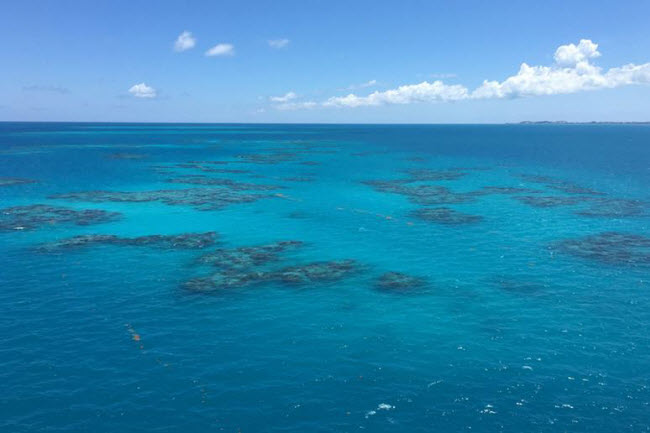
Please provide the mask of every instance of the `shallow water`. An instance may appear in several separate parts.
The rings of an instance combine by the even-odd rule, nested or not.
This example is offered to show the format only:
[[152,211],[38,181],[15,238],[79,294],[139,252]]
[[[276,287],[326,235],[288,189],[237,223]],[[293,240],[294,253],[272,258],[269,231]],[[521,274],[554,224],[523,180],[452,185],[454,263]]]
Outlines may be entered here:
[[[650,289],[650,127],[629,125],[408,126],[64,124],[0,123],[0,246],[4,263],[0,270],[0,430],[5,431],[280,431],[284,432],[375,431],[635,432],[650,430],[650,340],[648,336]],[[196,235],[216,231],[216,243],[198,245],[149,235]],[[288,240],[304,243],[272,254],[252,247]],[[342,270],[331,264],[353,259],[353,270]],[[69,237],[100,234],[118,237],[77,238],[72,246]]]

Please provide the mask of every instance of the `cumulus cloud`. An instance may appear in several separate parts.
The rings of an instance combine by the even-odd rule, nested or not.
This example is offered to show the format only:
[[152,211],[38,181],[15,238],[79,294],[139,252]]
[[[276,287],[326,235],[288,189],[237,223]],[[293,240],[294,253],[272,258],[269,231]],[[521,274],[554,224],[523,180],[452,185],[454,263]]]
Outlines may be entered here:
[[344,107],[375,106],[387,104],[407,104],[417,102],[443,102],[463,100],[468,98],[468,90],[464,86],[458,85],[448,85],[440,81],[429,82],[425,81],[418,84],[401,86],[395,89],[380,92],[376,91],[366,96],[359,96],[352,94],[340,97],[332,97],[323,102],[323,106]]
[[312,101],[307,101],[303,102],[287,102],[276,105],[275,108],[279,110],[287,111],[305,109],[310,109],[318,107],[320,105],[316,102]]
[[580,62],[593,58],[599,57],[601,55],[598,51],[598,45],[587,39],[582,39],[578,45],[573,44],[563,45],[556,50],[554,57],[555,62],[559,65],[564,66],[573,66]]
[[630,64],[619,67],[612,68],[606,71],[590,62],[594,58],[599,57],[598,46],[590,40],[582,39],[578,45],[571,44],[560,46],[555,53],[555,64],[550,66],[530,66],[523,62],[517,74],[506,78],[503,82],[485,80],[482,85],[472,92],[471,97],[476,99],[495,98],[513,98],[531,96],[565,94],[583,91],[650,83],[650,63],[639,65]]
[[128,91],[134,96],[140,98],[156,98],[157,94],[155,89],[147,85],[143,82],[132,86]]
[[285,94],[286,95],[270,97],[271,102],[280,102],[282,103],[290,101],[296,99],[298,95],[291,91]]
[[279,49],[287,47],[290,41],[289,39],[283,38],[282,39],[278,39],[268,40],[268,45],[272,48]]
[[196,42],[196,38],[193,37],[191,32],[187,31],[183,31],[177,38],[174,44],[174,51],[178,52],[182,52],[191,49],[195,46]]
[[365,96],[361,96],[351,93],[345,96],[332,97],[318,104],[324,107],[349,107],[376,106],[390,104],[406,104],[422,102],[450,102],[468,100],[513,98],[576,93],[576,92],[650,83],[650,62],[639,65],[629,64],[605,70],[591,62],[600,55],[597,44],[587,39],[583,39],[577,44],[569,44],[558,47],[554,56],[554,64],[547,66],[531,66],[526,63],[522,63],[517,73],[501,81],[485,81],[478,87],[471,91],[461,84],[447,84],[440,80],[431,82],[425,81],[418,84],[405,85],[381,92],[377,91]]
[[233,45],[228,43],[220,43],[207,50],[204,55],[210,57],[217,56],[233,56],[235,53]]

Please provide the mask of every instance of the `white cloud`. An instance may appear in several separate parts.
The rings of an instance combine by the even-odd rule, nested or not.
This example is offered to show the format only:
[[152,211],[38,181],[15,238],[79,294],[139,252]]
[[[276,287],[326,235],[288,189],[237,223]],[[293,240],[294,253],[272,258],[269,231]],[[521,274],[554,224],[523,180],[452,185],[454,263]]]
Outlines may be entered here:
[[429,82],[425,81],[418,84],[401,86],[396,89],[387,90],[382,92],[376,91],[367,96],[359,96],[352,94],[340,97],[332,97],[323,102],[323,106],[344,107],[375,106],[387,104],[407,104],[415,102],[443,102],[467,99],[468,95],[467,87],[459,85],[448,85],[440,81]]
[[147,85],[143,82],[132,86],[129,91],[133,96],[141,98],[156,98],[157,94],[155,89]]
[[233,56],[235,53],[233,45],[228,43],[221,43],[214,46],[205,52],[205,56],[211,57],[214,56]]
[[280,102],[284,103],[297,98],[297,94],[291,91],[282,96],[278,96],[270,97],[269,99],[273,102]]
[[183,31],[177,38],[174,44],[174,51],[178,52],[182,52],[191,49],[195,46],[196,42],[196,38],[193,37],[191,32],[187,31]]
[[278,39],[268,40],[268,45],[272,48],[279,49],[287,47],[290,41],[289,39],[284,38],[282,39]]
[[[556,51],[554,57],[555,63],[549,66],[531,66],[523,62],[518,72],[502,81],[484,81],[482,85],[472,91],[460,84],[449,85],[438,79],[432,82],[424,81],[418,84],[404,85],[397,88],[380,92],[376,91],[366,96],[360,96],[353,93],[339,97],[332,97],[316,105],[327,107],[347,107],[376,106],[390,104],[406,104],[422,102],[449,102],[482,99],[498,99],[575,93],[576,92],[650,83],[650,62],[639,65],[629,64],[612,68],[606,71],[590,62],[601,55],[597,44],[585,38],[576,44],[561,45]],[[291,104],[292,109],[300,108],[299,104]]]
[[578,45],[570,44],[558,47],[553,58],[557,64],[563,66],[572,66],[589,59],[599,57],[601,54],[597,51],[598,45],[587,39],[582,39]]
[[571,44],[561,46],[557,49],[554,57],[557,64],[549,66],[529,66],[526,62],[522,64],[517,74],[506,78],[503,82],[485,80],[482,85],[473,91],[471,95],[473,99],[498,98],[510,98],[545,95],[568,94],[583,91],[650,83],[650,63],[639,65],[630,64],[609,69],[605,72],[599,67],[589,61],[599,56],[598,45],[589,40],[582,39],[578,45]]
[[303,102],[287,102],[279,104],[274,107],[279,110],[287,111],[303,109],[309,109],[316,108],[319,104],[313,101],[307,101]]

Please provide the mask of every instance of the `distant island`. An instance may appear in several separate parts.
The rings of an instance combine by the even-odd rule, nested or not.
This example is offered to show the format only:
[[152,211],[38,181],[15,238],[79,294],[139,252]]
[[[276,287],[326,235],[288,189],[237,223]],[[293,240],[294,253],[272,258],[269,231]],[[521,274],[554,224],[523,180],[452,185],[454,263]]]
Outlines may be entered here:
[[650,124],[650,121],[595,121],[583,122],[561,121],[550,121],[547,120],[543,121],[521,121],[516,124],[567,124],[571,125],[576,124],[576,125],[597,124],[624,124],[641,125]]

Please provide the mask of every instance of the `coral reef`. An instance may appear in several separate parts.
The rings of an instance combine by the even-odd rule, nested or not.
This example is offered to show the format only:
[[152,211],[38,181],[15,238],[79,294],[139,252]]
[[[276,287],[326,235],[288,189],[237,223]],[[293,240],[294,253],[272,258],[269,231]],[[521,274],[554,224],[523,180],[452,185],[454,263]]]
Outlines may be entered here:
[[199,188],[144,191],[118,192],[97,190],[57,194],[50,197],[53,198],[77,201],[98,202],[149,202],[158,201],[170,205],[185,205],[192,206],[198,210],[218,210],[233,204],[249,203],[273,196],[258,194],[241,194],[233,192],[225,188]]
[[63,224],[88,225],[108,222],[117,220],[122,216],[119,213],[92,209],[78,210],[65,207],[40,204],[34,204],[32,205],[11,207],[0,210],[0,231],[17,230],[30,230],[42,227]]
[[264,245],[234,248],[235,249],[218,249],[199,258],[199,262],[204,263],[223,268],[245,269],[263,265],[280,259],[278,254],[304,245],[301,241],[291,241],[282,241]]
[[413,216],[422,220],[447,225],[456,225],[476,223],[481,221],[483,217],[476,215],[467,214],[445,207],[438,208],[424,208],[416,210],[412,212]]
[[621,265],[650,265],[650,238],[642,235],[617,232],[604,232],[599,234],[576,239],[568,239],[560,242],[554,246],[552,248],[564,253],[606,264]]
[[459,193],[453,192],[446,187],[434,185],[405,185],[411,181],[407,179],[398,179],[394,180],[372,181],[364,181],[363,183],[372,187],[377,191],[397,194],[406,196],[412,202],[423,205],[454,204],[471,202],[475,200],[475,195],[471,193]]
[[426,284],[426,280],[422,278],[399,272],[386,272],[377,279],[376,284],[377,288],[384,291],[401,292],[407,292],[423,288]]
[[274,185],[266,185],[240,182],[229,179],[215,178],[199,175],[189,175],[185,176],[181,176],[174,178],[167,179],[166,182],[173,183],[220,186],[225,187],[233,191],[241,191],[256,190],[260,191],[280,189],[282,187]]
[[124,160],[136,160],[145,159],[149,157],[150,156],[146,154],[128,153],[114,153],[107,156],[109,159]]
[[19,185],[24,184],[37,183],[37,181],[29,179],[20,178],[4,177],[0,177],[0,187],[5,186]]
[[216,232],[207,232],[205,233],[187,233],[175,235],[151,235],[135,237],[120,237],[115,235],[99,234],[80,235],[44,244],[38,248],[42,251],[50,251],[54,250],[80,248],[93,245],[104,244],[127,246],[152,246],[163,249],[201,249],[213,245],[216,241]]

